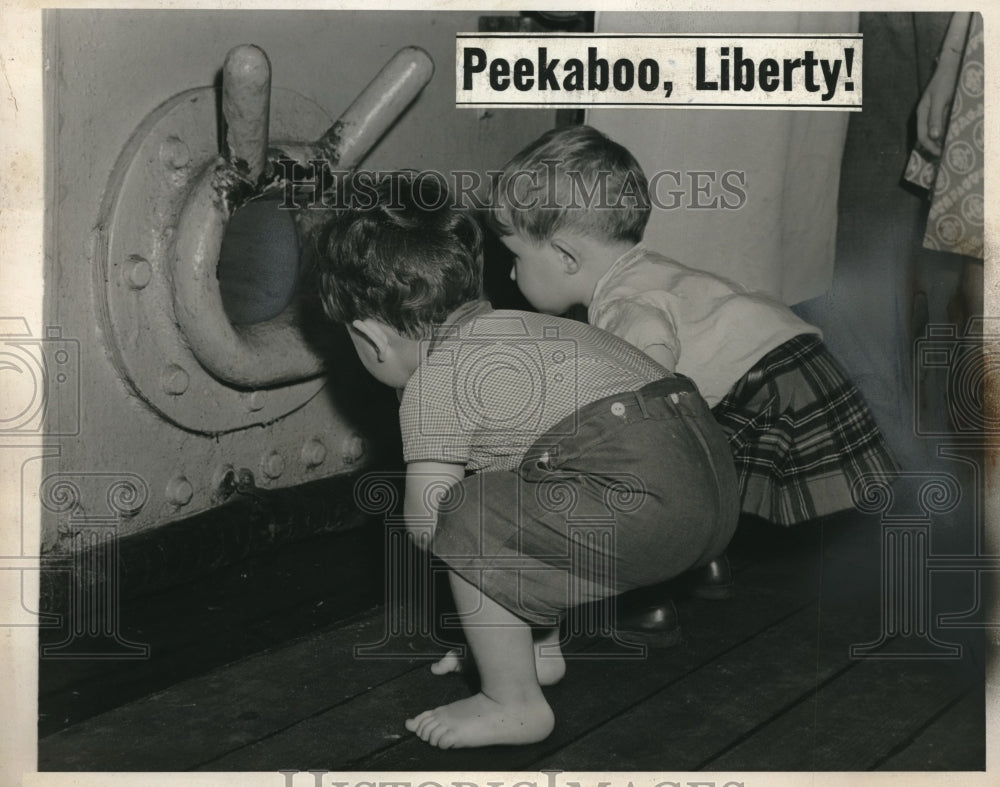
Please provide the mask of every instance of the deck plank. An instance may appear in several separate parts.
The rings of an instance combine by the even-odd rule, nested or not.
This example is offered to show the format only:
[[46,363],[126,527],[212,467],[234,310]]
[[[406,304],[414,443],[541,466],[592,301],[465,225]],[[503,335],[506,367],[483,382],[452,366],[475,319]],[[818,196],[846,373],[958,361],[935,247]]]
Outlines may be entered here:
[[867,770],[875,766],[895,749],[918,733],[927,722],[982,679],[961,663],[949,660],[887,659],[865,661],[823,686],[811,696],[705,766],[708,770],[753,770],[784,771]]
[[[835,586],[840,602],[878,608],[850,577],[870,575],[855,568],[872,555],[868,528],[826,526],[785,533],[750,533],[755,542],[745,554],[736,553],[738,596],[726,603],[689,600],[679,603],[686,640],[676,649],[651,653],[645,661],[597,659],[571,661],[566,681],[546,691],[559,719],[554,735],[536,746],[442,752],[431,748],[406,732],[401,722],[410,714],[467,695],[468,687],[461,677],[433,678],[421,659],[356,662],[350,648],[382,631],[380,615],[343,628],[327,630],[182,682],[42,740],[40,747],[42,769],[115,770],[273,770],[277,769],[466,770],[526,769],[561,763],[558,752],[611,719],[626,719],[649,698],[674,694],[663,690],[728,653],[752,646],[755,638],[796,618],[790,648],[816,649],[816,627],[802,610]],[[640,761],[645,753],[623,740],[621,768]],[[573,646],[597,648],[603,643],[577,639]],[[830,582],[839,565],[848,582]],[[770,661],[780,660],[780,645],[775,641]],[[360,634],[359,626],[369,626],[370,634]],[[664,726],[657,718],[650,731]],[[859,637],[868,641],[872,627]]]
[[756,726],[762,725],[821,683],[852,666],[848,649],[851,642],[863,640],[877,622],[846,609],[824,615],[817,604],[812,604],[704,666],[566,746],[549,759],[552,767],[577,770],[698,770],[702,764]]
[[985,770],[985,754],[986,724],[984,692],[976,685],[966,696],[949,708],[901,750],[877,766],[876,770],[897,771],[936,771]]
[[352,653],[354,645],[378,641],[386,627],[381,610],[350,625],[320,632],[278,649],[260,653],[97,716],[42,739],[39,745],[40,770],[185,770],[281,730],[414,669],[425,663],[418,660],[357,660]]
[[[222,665],[286,643],[295,638],[350,620],[379,604],[382,593],[381,573],[370,566],[381,553],[382,535],[373,528],[359,528],[347,533],[334,533],[291,544],[267,554],[258,555],[191,582],[140,597],[123,597],[119,632],[126,640],[150,645],[149,659],[129,660],[41,658],[39,666],[39,736],[45,737],[66,727]],[[66,632],[40,630],[41,644],[57,642]],[[336,555],[347,552],[358,560],[330,571]]]
[[[440,767],[433,763],[443,754],[408,736],[401,723],[407,714],[467,695],[468,689],[461,678],[434,679],[420,660],[354,660],[351,646],[376,639],[385,626],[380,613],[346,627],[322,632],[229,665],[95,717],[40,741],[40,767],[44,770],[182,770],[193,768],[242,770],[310,767],[343,768],[347,762],[371,763],[372,767]],[[752,565],[739,573],[740,593],[736,601],[724,603],[690,601],[681,605],[687,641],[678,649],[654,655],[648,662],[613,664],[603,660],[570,663],[575,686],[603,682],[604,690],[588,697],[591,715],[605,713],[610,694],[612,706],[625,700],[619,686],[628,685],[637,700],[663,682],[671,680],[800,606],[815,589],[813,565],[801,556],[794,562],[772,555],[772,564]],[[554,688],[552,701],[564,720],[562,736],[548,743],[547,751],[582,731],[581,725],[594,723],[580,712],[578,689],[566,685]],[[526,765],[545,751],[527,747],[517,750],[515,760]],[[481,764],[490,760],[490,755],[464,752]],[[361,742],[352,730],[369,729]],[[405,745],[398,752],[393,744],[403,740]]]
[[[552,735],[542,743],[521,747],[489,747],[481,749],[440,751],[405,733],[399,744],[352,763],[352,770],[534,770],[551,765],[553,753],[613,715],[627,711],[631,706],[771,625],[774,621],[796,612],[814,590],[813,574],[804,565],[783,563],[776,566],[754,566],[741,573],[739,596],[731,602],[686,601],[679,604],[685,639],[679,647],[663,651],[650,651],[644,660],[618,660],[605,658],[569,660],[566,680],[545,691],[558,723]],[[429,677],[425,683],[426,696],[412,708],[419,711],[464,696],[467,692],[463,685],[457,696],[443,696],[439,683]],[[458,679],[443,679],[460,685]]]

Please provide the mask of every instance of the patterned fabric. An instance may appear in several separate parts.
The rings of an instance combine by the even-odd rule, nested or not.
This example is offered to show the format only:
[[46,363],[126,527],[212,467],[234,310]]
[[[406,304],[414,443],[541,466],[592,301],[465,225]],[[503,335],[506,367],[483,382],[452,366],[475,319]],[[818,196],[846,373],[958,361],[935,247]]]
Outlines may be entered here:
[[716,557],[727,545],[737,524],[739,508],[734,470],[727,440],[689,379],[668,376],[637,391],[621,393],[592,402],[536,440],[515,472],[481,472],[466,477],[442,508],[432,546],[434,554],[465,579],[520,618],[541,625],[554,625],[567,608],[666,580]]
[[[406,385],[399,412],[405,462],[436,461],[462,464],[472,471],[515,469],[538,436],[588,403],[622,391],[634,390],[666,376],[665,369],[620,339],[579,322],[529,312],[489,310],[488,305],[459,309],[450,321],[437,329],[428,354]],[[572,418],[564,426],[571,431],[576,428]]]
[[917,149],[912,152],[904,177],[909,181],[929,190],[931,202],[923,244],[924,248],[961,254],[982,259],[984,243],[984,210],[983,187],[984,163],[984,99],[983,24],[981,14],[972,14],[968,38],[964,51],[940,160],[928,160]]
[[665,348],[676,362],[671,370],[692,378],[710,406],[717,404],[752,366],[768,352],[794,336],[820,333],[818,329],[801,320],[785,305],[761,293],[753,293],[740,285],[709,273],[684,266],[639,244],[621,256],[597,283],[588,311],[588,323],[615,334],[645,352],[655,346]]
[[743,511],[786,526],[854,507],[851,487],[863,473],[895,474],[898,469],[864,401],[818,337],[795,337],[764,357],[712,411],[728,436],[735,458]]

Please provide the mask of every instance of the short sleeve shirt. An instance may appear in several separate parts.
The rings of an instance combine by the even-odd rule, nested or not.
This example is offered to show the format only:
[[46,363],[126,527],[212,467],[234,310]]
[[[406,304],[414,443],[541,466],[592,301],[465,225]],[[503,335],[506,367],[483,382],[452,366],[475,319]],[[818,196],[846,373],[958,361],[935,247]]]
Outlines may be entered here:
[[801,320],[785,305],[763,294],[749,291],[741,285],[710,273],[692,269],[654,252],[639,244],[619,258],[597,284],[588,312],[588,321],[593,325],[613,333],[643,351],[659,345],[666,348],[674,360],[673,370],[692,379],[709,405],[714,407],[764,355],[795,336],[820,333],[819,329]]
[[583,323],[526,311],[480,311],[471,317],[445,326],[444,338],[436,341],[408,382],[399,408],[405,462],[434,461],[462,464],[471,471],[515,470],[535,440],[562,422],[568,433],[576,427],[568,417],[590,402],[625,391],[636,390],[669,374],[665,369],[621,339]]

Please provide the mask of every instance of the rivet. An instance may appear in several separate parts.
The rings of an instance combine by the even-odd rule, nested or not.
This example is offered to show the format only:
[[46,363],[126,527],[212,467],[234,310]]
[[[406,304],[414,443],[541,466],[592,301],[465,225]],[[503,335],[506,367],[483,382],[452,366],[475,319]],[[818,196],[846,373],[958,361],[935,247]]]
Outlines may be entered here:
[[186,166],[190,160],[190,153],[186,144],[179,138],[175,136],[168,136],[161,144],[159,152],[160,159],[163,164],[174,169],[180,169]]
[[323,442],[318,438],[312,438],[303,445],[301,452],[301,461],[308,467],[314,467],[323,463],[327,455],[327,449]]
[[148,260],[141,256],[137,255],[130,255],[126,263],[125,270],[125,274],[128,284],[132,289],[139,290],[145,288],[151,280],[152,276],[152,270],[151,265]]
[[194,490],[192,485],[186,477],[182,475],[177,475],[168,482],[166,489],[166,495],[169,502],[177,506],[183,506],[190,502],[193,496]]
[[342,452],[344,461],[349,464],[358,461],[364,456],[366,448],[364,438],[357,434],[353,434],[344,441]]
[[276,479],[280,477],[284,470],[285,464],[283,457],[276,451],[272,451],[264,457],[261,463],[261,469],[264,475],[271,479]]
[[267,391],[259,390],[243,394],[244,401],[248,410],[254,412],[263,409],[267,402]]
[[161,382],[163,389],[167,394],[174,395],[182,395],[188,388],[190,381],[188,373],[181,367],[175,364],[169,364],[164,370],[161,376]]

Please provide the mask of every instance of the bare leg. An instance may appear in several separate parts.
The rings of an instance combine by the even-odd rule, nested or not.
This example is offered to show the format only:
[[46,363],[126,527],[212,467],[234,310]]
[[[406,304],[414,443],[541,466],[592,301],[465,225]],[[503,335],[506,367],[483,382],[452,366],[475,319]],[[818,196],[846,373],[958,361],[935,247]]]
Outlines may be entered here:
[[554,716],[540,689],[536,675],[531,629],[528,625],[455,573],[449,575],[458,612],[463,616],[463,625],[481,680],[481,692],[473,696],[426,712],[406,721],[406,727],[423,740],[440,748],[469,747],[499,744],[525,744],[540,741],[549,735],[554,725]]
[[[558,627],[549,627],[536,632],[533,643],[536,675],[540,686],[554,685],[564,677],[566,670],[565,660],[561,652]],[[458,650],[451,650],[431,667],[432,674],[441,675],[463,671],[468,666]]]
[[981,260],[966,259],[963,267],[962,278],[959,287],[965,306],[966,316],[976,316],[984,314],[984,268]]
[[951,322],[955,323],[960,334],[966,329],[968,318],[982,315],[984,311],[984,271],[982,261],[969,258],[965,258],[959,283],[948,304],[947,309],[948,318]]

